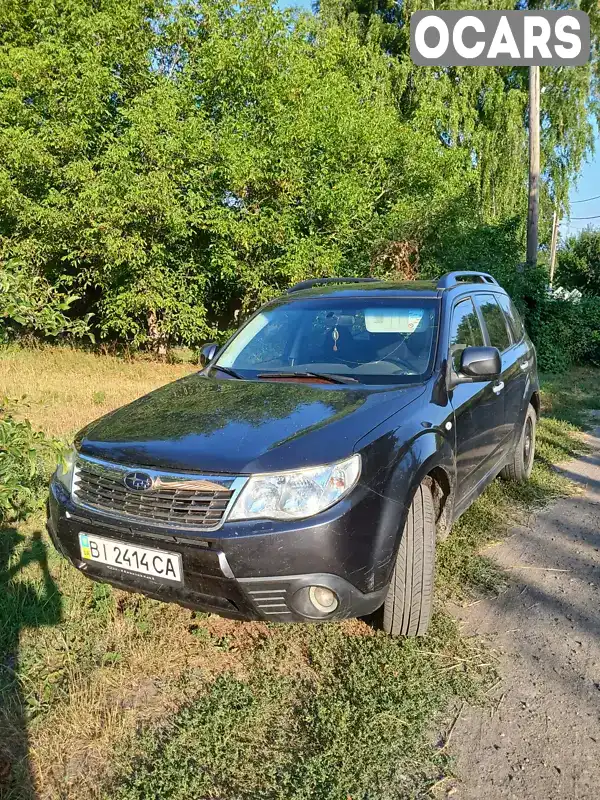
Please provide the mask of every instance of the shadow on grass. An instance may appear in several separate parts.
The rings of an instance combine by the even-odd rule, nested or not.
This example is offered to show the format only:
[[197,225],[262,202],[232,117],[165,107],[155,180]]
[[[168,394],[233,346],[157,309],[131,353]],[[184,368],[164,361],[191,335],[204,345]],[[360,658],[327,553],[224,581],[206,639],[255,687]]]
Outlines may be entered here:
[[[17,555],[25,538],[15,527],[0,527],[0,799],[5,800],[33,800],[36,795],[29,762],[26,704],[19,669],[19,645],[21,633],[24,629],[57,624],[61,620],[62,604],[61,595],[49,572],[47,560],[47,550],[39,531],[34,533],[29,545]],[[39,577],[24,580],[23,569],[35,563],[39,568]]]

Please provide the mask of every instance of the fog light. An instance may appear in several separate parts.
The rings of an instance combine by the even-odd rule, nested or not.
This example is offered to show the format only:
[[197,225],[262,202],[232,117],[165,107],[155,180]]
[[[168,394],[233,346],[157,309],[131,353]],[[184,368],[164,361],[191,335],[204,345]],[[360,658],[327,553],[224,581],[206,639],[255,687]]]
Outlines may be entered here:
[[338,606],[338,599],[335,593],[330,589],[320,586],[311,586],[309,589],[309,599],[313,606],[320,612],[325,614],[334,612]]

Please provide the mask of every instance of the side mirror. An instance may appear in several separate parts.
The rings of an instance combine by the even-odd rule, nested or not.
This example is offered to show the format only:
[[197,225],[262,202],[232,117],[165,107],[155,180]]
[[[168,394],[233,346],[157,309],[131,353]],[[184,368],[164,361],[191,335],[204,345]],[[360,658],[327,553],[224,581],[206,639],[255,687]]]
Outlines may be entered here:
[[493,347],[468,347],[462,351],[460,359],[460,370],[458,375],[454,374],[451,381],[452,386],[461,383],[483,381],[494,379],[500,375],[502,370],[501,356],[497,348]]
[[202,368],[206,367],[214,358],[217,352],[218,348],[218,343],[208,343],[201,348],[199,361]]

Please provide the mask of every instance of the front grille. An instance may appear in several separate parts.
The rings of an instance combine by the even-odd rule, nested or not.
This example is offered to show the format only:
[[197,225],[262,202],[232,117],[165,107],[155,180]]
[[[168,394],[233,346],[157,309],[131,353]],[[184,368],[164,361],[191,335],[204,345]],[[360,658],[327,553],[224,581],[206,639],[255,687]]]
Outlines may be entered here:
[[[133,468],[79,458],[76,464],[73,483],[73,500],[80,505],[110,514],[154,523],[162,526],[212,529],[219,526],[234,495],[234,478],[229,476],[201,476],[159,472],[143,468]],[[132,490],[125,485],[125,478],[133,472],[142,473],[152,479],[152,487],[142,491]]]

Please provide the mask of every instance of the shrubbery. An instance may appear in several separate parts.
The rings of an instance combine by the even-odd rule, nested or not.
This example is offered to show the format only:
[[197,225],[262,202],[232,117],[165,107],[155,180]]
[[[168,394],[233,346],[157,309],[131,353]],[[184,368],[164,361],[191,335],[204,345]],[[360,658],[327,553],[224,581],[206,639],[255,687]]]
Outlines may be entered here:
[[591,364],[600,366],[600,296],[584,295],[579,299],[566,300],[548,291],[548,276],[546,270],[541,267],[535,270],[523,270],[496,276],[512,297],[524,319],[527,330],[536,346],[540,370],[551,372],[561,372],[576,364]]
[[34,332],[49,336],[56,336],[62,333],[69,333],[78,338],[86,335],[93,339],[88,326],[91,312],[80,318],[70,319],[67,315],[71,306],[78,300],[78,296],[59,291],[44,278],[38,275],[19,260],[13,259],[4,262],[0,261],[0,345],[13,336],[25,332]]
[[60,441],[48,437],[41,432],[34,431],[29,422],[16,420],[10,412],[11,402],[5,400],[0,403],[0,524],[13,520],[24,518],[43,503],[47,493],[48,480],[51,471],[61,457],[64,447]]
[[579,232],[577,236],[571,236],[558,251],[558,260],[557,279],[559,283],[571,289],[578,289],[588,293],[596,294],[600,293],[600,230],[590,228]]
[[536,346],[540,369],[550,372],[562,372],[575,364],[591,364],[600,367],[600,273],[598,269],[600,249],[600,231],[587,230],[568,240],[558,253],[559,267],[554,291],[548,291],[548,273],[546,268],[515,270],[511,268],[496,270],[494,274],[511,295],[524,318],[526,327]]
[[551,372],[563,372],[574,364],[590,363],[600,367],[600,297],[584,297],[579,303],[549,298],[537,306],[530,329],[531,335],[536,344],[540,369]]

